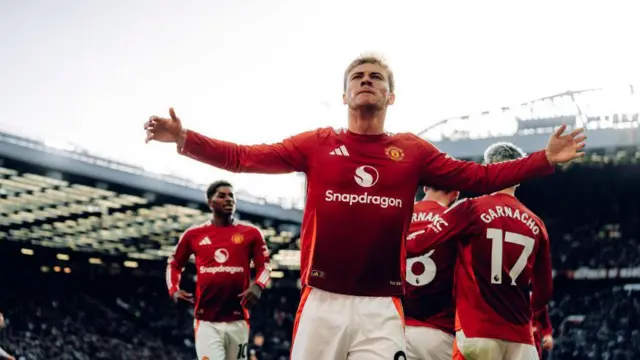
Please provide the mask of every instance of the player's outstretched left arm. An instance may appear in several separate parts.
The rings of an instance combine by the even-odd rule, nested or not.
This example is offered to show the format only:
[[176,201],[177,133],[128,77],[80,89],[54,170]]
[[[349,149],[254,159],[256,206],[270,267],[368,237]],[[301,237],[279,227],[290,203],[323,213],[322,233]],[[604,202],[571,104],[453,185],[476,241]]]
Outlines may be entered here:
[[474,162],[457,160],[451,158],[423,139],[419,139],[423,152],[423,165],[421,179],[421,184],[434,186],[443,189],[467,191],[479,194],[485,194],[511,187],[529,179],[550,174],[554,171],[554,165],[568,162],[583,156],[586,138],[581,128],[564,135],[567,125],[562,125],[550,138],[546,149],[533,153],[522,159],[487,165],[481,165]]
[[433,247],[448,241],[452,241],[466,235],[471,228],[472,206],[472,201],[466,198],[458,201],[452,205],[445,211],[441,214],[441,220],[432,223],[427,227],[426,231],[419,236],[423,238],[415,243],[417,244],[424,244],[423,248],[416,251],[419,254],[423,254]]
[[241,304],[245,307],[249,308],[253,306],[258,302],[265,287],[270,279],[270,274],[271,268],[270,264],[269,251],[265,240],[260,230],[255,229],[256,234],[252,246],[252,258],[255,268],[256,274],[256,278],[252,285],[241,294]]

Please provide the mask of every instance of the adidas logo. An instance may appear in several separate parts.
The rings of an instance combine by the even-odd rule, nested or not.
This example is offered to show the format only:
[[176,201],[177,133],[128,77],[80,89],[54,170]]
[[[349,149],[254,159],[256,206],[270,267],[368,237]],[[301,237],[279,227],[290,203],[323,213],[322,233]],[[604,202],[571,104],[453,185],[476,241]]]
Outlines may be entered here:
[[344,145],[341,145],[341,146],[337,148],[330,152],[330,155],[347,156],[349,156],[349,153]]
[[211,242],[209,238],[207,237],[206,237],[200,241],[199,245],[211,245]]

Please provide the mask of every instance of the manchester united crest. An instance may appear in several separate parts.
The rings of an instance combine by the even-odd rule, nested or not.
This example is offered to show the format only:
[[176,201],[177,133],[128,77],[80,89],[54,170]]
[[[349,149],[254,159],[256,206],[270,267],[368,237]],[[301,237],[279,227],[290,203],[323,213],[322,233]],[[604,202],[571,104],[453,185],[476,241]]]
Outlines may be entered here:
[[231,237],[232,242],[236,244],[241,244],[244,240],[244,238],[242,234],[236,234]]
[[394,146],[391,146],[385,149],[385,153],[389,158],[393,160],[398,161],[402,160],[405,156],[403,150],[399,148]]

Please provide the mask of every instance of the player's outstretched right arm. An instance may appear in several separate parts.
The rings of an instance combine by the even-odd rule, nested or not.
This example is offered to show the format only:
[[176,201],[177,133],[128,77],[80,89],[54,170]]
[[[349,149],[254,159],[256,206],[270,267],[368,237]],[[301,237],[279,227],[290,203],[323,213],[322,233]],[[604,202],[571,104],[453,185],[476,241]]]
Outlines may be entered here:
[[176,301],[180,299],[190,302],[193,302],[192,294],[186,292],[180,289],[181,274],[189,258],[193,253],[189,236],[190,230],[186,230],[180,238],[174,250],[173,254],[169,256],[166,271],[166,279],[169,295]]
[[286,139],[280,143],[253,145],[240,145],[211,138],[190,130],[184,129],[180,121],[172,107],[169,118],[152,116],[144,127],[146,131],[146,141],[173,142],[177,144],[179,153],[201,162],[232,172],[258,173],[273,174],[296,172],[305,172],[307,168],[308,140],[314,136],[314,131],[306,132]]

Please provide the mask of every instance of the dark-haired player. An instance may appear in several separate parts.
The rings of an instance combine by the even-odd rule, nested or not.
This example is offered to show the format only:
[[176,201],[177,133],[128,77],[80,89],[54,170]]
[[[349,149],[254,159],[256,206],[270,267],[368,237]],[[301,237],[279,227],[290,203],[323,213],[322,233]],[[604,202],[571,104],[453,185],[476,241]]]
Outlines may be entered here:
[[452,241],[430,246],[428,237],[421,236],[429,225],[440,226],[442,221],[442,213],[458,198],[458,191],[448,191],[425,187],[425,198],[414,204],[412,219],[406,244],[407,258],[405,293],[403,304],[406,320],[407,360],[451,360],[454,336],[454,310],[453,287],[454,271],[457,254],[457,243]]
[[[348,358],[352,360],[403,360],[406,356],[402,309],[399,298],[403,293],[406,258],[404,246],[413,206],[415,191],[418,185],[480,193],[487,193],[509,187],[528,179],[553,173],[553,164],[566,162],[581,156],[585,138],[579,128],[564,136],[565,125],[550,137],[547,148],[521,160],[488,166],[451,159],[428,142],[410,133],[391,134],[384,130],[387,108],[395,102],[393,72],[382,59],[366,55],[351,62],[345,71],[343,101],[348,111],[348,129],[323,128],[298,134],[279,143],[247,146],[214,139],[184,128],[172,108],[168,118],[151,117],[145,125],[146,141],[175,142],[181,154],[222,169],[235,172],[280,174],[303,171],[307,177],[307,196],[301,234],[301,267],[302,295],[295,323],[291,359],[296,360],[331,360]],[[304,92],[307,87],[313,88],[313,78],[318,74],[310,68],[307,75],[312,80],[295,90]],[[221,127],[226,119],[217,119]],[[298,120],[305,121],[303,112]]]
[[[459,201],[443,213],[440,225],[432,225],[424,235],[433,243],[437,244],[452,241],[458,243],[458,261],[455,278],[456,316],[456,332],[454,359],[477,360],[529,360],[538,359],[538,353],[534,344],[532,322],[532,314],[544,309],[552,295],[552,274],[548,236],[544,223],[515,197],[516,185],[489,195]],[[523,151],[510,143],[496,143],[485,151],[485,162],[489,164],[514,161],[525,156]]]
[[[190,256],[194,253],[197,276],[195,298],[195,342],[198,359],[223,360],[246,359],[249,334],[247,309],[256,303],[270,278],[269,253],[261,232],[256,227],[239,223],[233,217],[235,209],[235,197],[231,183],[219,181],[210,185],[206,192],[207,201],[213,215],[212,219],[203,224],[192,227],[185,231],[179,240],[174,253],[168,260],[166,280],[170,296],[176,301],[180,299],[194,303],[192,294],[180,289],[180,280],[182,271]],[[251,284],[250,269],[251,259],[255,265],[256,279]]]

